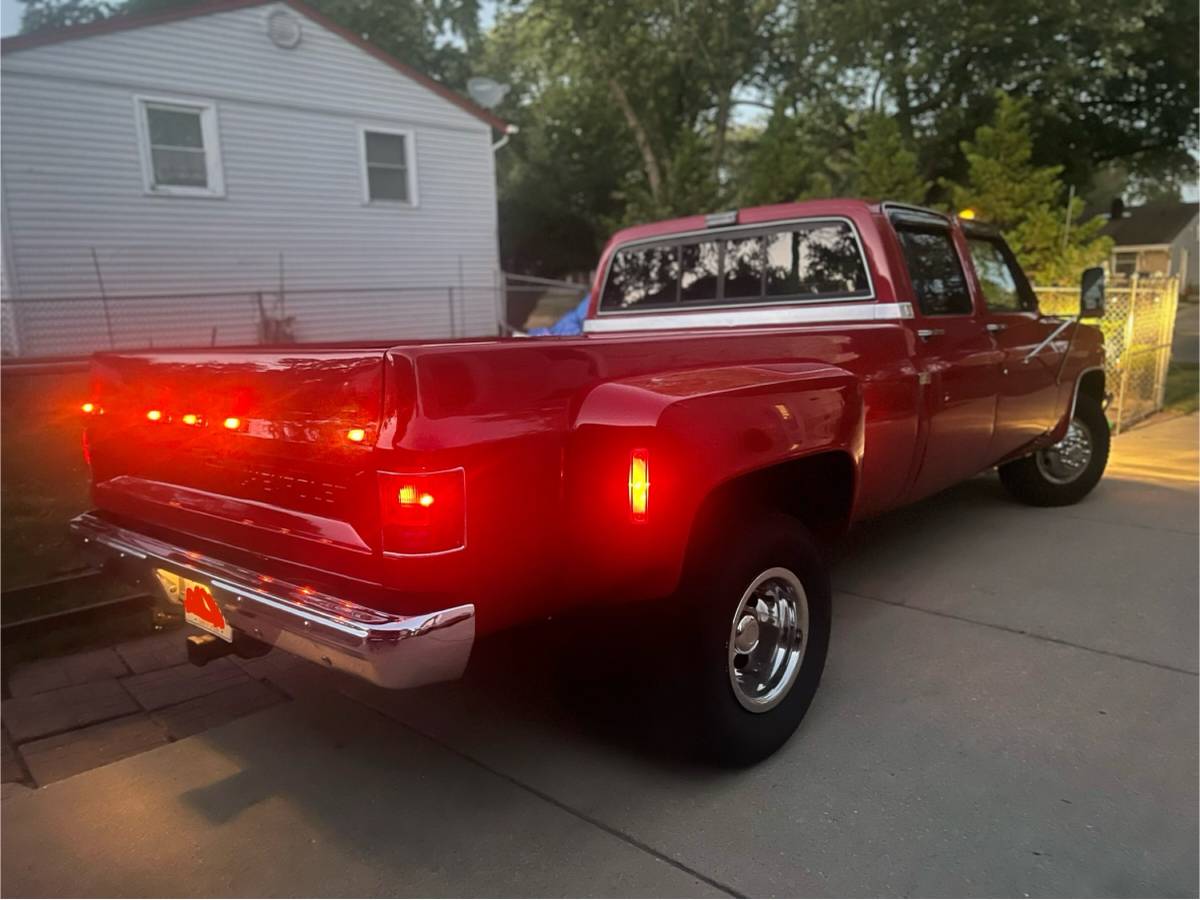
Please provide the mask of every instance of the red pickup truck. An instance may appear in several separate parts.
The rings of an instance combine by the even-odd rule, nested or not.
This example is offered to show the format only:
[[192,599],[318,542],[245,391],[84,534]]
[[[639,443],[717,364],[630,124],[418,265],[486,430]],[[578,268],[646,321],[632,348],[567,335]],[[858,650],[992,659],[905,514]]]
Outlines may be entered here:
[[[664,649],[676,649],[688,713],[719,757],[742,762],[763,758],[795,730],[817,690],[830,635],[830,583],[821,548],[855,522],[931,494],[995,466],[1014,496],[1035,506],[1074,503],[1102,477],[1109,446],[1101,333],[1077,320],[1039,316],[1036,297],[1002,236],[981,225],[906,205],[833,200],[763,207],[639,226],[616,233],[602,255],[583,336],[103,353],[95,357],[85,430],[95,509],[72,522],[74,533],[107,564],[183,606],[187,620],[206,632],[189,637],[194,661],[275,647],[396,689],[455,678],[465,670],[476,637],[529,620],[608,605],[650,622]],[[1084,306],[1095,313],[1103,305],[1103,272],[1084,272]]]

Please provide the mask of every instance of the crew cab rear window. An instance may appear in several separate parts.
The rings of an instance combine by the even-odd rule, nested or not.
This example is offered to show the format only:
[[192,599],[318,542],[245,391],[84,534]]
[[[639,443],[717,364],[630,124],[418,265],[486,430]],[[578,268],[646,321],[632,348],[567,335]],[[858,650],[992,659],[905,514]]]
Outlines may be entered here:
[[600,311],[620,311],[698,306],[737,305],[810,300],[863,299],[871,294],[864,257],[852,225],[841,220],[816,220],[782,226],[740,230],[731,234],[713,234],[624,247],[614,253],[601,296]]
[[897,230],[918,304],[923,315],[958,315],[972,313],[972,304],[962,266],[948,230],[937,228],[898,226]]

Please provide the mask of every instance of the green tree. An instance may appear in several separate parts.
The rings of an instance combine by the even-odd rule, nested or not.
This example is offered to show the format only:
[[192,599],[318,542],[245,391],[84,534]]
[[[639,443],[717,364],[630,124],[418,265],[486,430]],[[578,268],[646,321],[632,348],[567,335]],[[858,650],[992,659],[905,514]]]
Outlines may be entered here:
[[862,197],[884,200],[893,200],[918,204],[924,203],[931,184],[920,176],[917,155],[905,140],[895,119],[878,113],[868,115],[860,137],[855,140],[849,180],[852,192]]
[[[1083,268],[1101,263],[1111,251],[1111,239],[1098,235],[1105,222],[1101,217],[1079,222],[1085,201],[1075,196],[1067,205],[1060,176],[1063,166],[1039,166],[1034,162],[1029,110],[1030,101],[999,94],[993,121],[976,129],[973,141],[964,141],[961,146],[968,174],[964,183],[944,182],[955,210],[971,208],[979,218],[1001,228],[1033,282],[1043,284],[1074,284]],[[1072,226],[1067,230],[1068,212]]]
[[787,103],[808,103],[818,95],[838,101],[849,114],[870,109],[894,118],[905,140],[919,155],[923,179],[963,178],[965,164],[957,150],[991,114],[996,89],[1029,99],[1035,162],[1062,165],[1072,184],[1087,185],[1094,167],[1116,159],[1155,173],[1188,169],[1188,149],[1197,142],[1197,4],[1192,0],[1035,0],[848,0],[838,3],[800,2],[788,25],[798,36],[778,58],[778,89]]
[[20,33],[29,33],[45,29],[58,28],[91,23],[111,16],[117,7],[113,4],[88,0],[20,0],[22,8]]

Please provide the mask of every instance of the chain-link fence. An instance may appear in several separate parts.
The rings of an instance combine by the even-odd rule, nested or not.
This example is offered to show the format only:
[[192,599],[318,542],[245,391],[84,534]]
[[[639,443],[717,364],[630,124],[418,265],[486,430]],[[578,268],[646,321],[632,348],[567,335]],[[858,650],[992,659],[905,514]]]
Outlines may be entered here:
[[[1119,431],[1162,409],[1179,293],[1178,278],[1134,278],[1110,279],[1106,287],[1106,311],[1098,324],[1104,336],[1106,351],[1106,385],[1113,398],[1107,414],[1115,429]],[[1080,298],[1078,288],[1038,287],[1037,292],[1041,311],[1048,315],[1073,316],[1079,314]]]
[[0,329],[5,357],[39,358],[87,355],[96,351],[205,346],[272,345],[339,341],[436,339],[493,335],[550,323],[577,304],[587,285],[501,273],[494,284],[324,288],[306,288],[160,294],[84,294],[53,296],[4,297],[0,302]]

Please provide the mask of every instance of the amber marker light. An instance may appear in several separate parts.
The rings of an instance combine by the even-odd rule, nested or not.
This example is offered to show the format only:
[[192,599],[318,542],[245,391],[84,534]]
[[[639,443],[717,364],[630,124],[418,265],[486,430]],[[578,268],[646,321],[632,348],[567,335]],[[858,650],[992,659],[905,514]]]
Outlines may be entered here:
[[400,505],[405,507],[420,506],[425,508],[429,508],[434,504],[435,500],[434,496],[427,492],[419,492],[414,484],[405,484],[400,487],[397,493],[397,498]]
[[191,413],[182,415],[181,420],[185,425],[194,426],[198,425],[200,423],[200,419],[198,415]]
[[348,440],[355,443],[360,443],[364,441],[366,436],[366,431],[362,428],[352,428],[345,434]]
[[644,449],[633,450],[631,455],[628,484],[630,513],[632,521],[639,523],[646,522],[648,507],[648,497],[650,485],[648,463],[648,451]]
[[965,220],[974,220],[976,217],[976,211],[972,208],[968,207],[958,212],[958,218]]
[[146,419],[151,422],[159,422],[163,420],[164,416],[161,410],[155,409],[149,409],[146,414]]
[[240,418],[231,416],[224,419],[223,424],[225,429],[237,431],[241,426],[241,422]]

